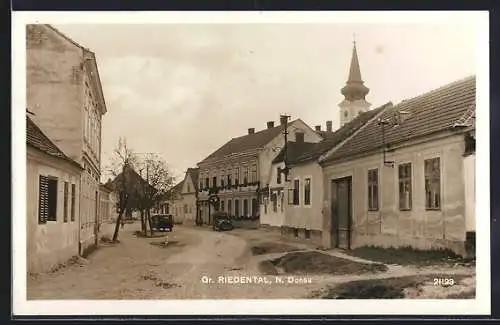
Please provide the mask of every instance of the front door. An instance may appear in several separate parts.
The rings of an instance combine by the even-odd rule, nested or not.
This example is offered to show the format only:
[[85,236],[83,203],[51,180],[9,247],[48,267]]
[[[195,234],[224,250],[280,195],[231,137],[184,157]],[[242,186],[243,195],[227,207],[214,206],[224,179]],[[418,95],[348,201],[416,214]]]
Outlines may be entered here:
[[344,249],[350,249],[351,243],[352,196],[352,177],[346,177],[340,179],[332,180],[331,186],[332,232],[332,246]]

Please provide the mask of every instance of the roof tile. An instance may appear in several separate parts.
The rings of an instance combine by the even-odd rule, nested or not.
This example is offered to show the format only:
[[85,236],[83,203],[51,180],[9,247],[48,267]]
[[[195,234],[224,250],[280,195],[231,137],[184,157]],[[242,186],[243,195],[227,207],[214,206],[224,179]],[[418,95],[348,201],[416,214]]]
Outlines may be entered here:
[[[468,112],[475,111],[476,86],[474,75],[454,82],[414,98],[403,101],[393,108],[382,113],[379,120],[391,120],[396,112],[406,112],[404,121],[395,127],[386,127],[385,134],[385,144],[393,144],[450,129]],[[381,129],[377,120],[371,120],[369,124],[324,161],[332,161],[347,157],[369,152],[383,148]]]
[[[279,125],[272,128],[262,130],[253,134],[250,134],[234,138],[229,141],[202,161],[203,162],[213,159],[221,158],[228,155],[247,151],[262,148],[283,131],[284,127],[283,125]],[[291,121],[289,124],[293,123],[298,120]]]

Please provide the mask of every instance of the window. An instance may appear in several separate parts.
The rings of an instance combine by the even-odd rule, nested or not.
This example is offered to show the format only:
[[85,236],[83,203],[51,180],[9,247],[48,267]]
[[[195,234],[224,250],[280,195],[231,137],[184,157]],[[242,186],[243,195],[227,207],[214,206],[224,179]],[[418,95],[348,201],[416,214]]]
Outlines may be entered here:
[[71,221],[75,221],[75,213],[76,195],[76,186],[75,184],[71,184],[71,210],[70,215]]
[[399,208],[403,211],[412,209],[412,179],[411,174],[412,170],[411,163],[406,163],[408,164],[403,164],[398,166],[399,190]]
[[425,175],[425,182],[426,204],[426,210],[436,210],[440,209],[440,158],[439,158],[428,159],[424,161]]
[[284,193],[282,190],[280,193],[280,198],[281,212],[284,212]]
[[227,179],[227,185],[230,186],[232,185],[231,178],[231,172],[232,171],[228,170]]
[[239,184],[240,172],[240,168],[238,167],[236,168],[235,169],[235,178],[234,176],[235,181],[235,185],[238,185]]
[[243,183],[245,186],[248,182],[249,176],[249,168],[248,166],[244,166],[243,173],[244,173],[243,178]]
[[295,141],[298,142],[303,143],[304,141],[304,133],[302,132],[296,132],[295,135]]
[[293,228],[293,233],[295,238],[298,238],[298,229],[297,228]]
[[220,203],[220,211],[225,211],[225,202],[221,200]]
[[304,182],[304,204],[306,205],[310,205],[311,203],[311,180],[310,178],[306,178]]
[[188,207],[186,203],[184,206],[184,213],[187,214],[188,212]]
[[344,117],[347,118],[348,116],[348,112],[346,111],[344,111]]
[[207,176],[205,179],[205,187],[208,188],[209,186],[209,179]]
[[48,176],[41,176],[40,174],[39,179],[39,224],[43,224],[49,221],[57,221],[57,187],[58,183],[57,179],[46,177]]
[[277,212],[277,195],[276,193],[272,193],[271,195],[271,199],[273,207],[273,212]]
[[368,210],[371,211],[378,211],[379,207],[378,202],[378,169],[371,169],[373,170],[368,170]]
[[232,200],[229,199],[227,202],[227,212],[230,214],[232,214]]
[[212,178],[212,186],[215,187],[217,186],[217,178],[218,177],[214,176]]
[[251,174],[251,180],[252,182],[256,182],[258,180],[257,177],[257,165],[255,164],[252,165]]
[[464,141],[465,140],[464,156],[466,156],[475,153],[476,145],[475,137],[469,134],[467,134],[466,133]]
[[189,182],[187,185],[187,192],[190,192],[191,191]]
[[309,229],[305,229],[304,231],[304,235],[306,239],[310,239],[310,231]]
[[239,200],[234,200],[234,207],[235,209],[234,214],[235,216],[239,216],[240,215]]
[[281,184],[281,168],[279,167],[276,168],[277,174],[277,184]]
[[248,211],[249,213],[248,208],[248,201],[249,200],[245,199],[243,201],[243,214],[244,216],[248,216],[249,215]]
[[300,183],[299,179],[295,179],[297,180],[294,180],[293,195],[293,205],[299,205],[300,203],[300,199],[299,195],[300,191]]
[[68,182],[64,182],[64,187],[63,206],[63,220],[64,222],[68,222],[68,212],[69,190],[69,186]]

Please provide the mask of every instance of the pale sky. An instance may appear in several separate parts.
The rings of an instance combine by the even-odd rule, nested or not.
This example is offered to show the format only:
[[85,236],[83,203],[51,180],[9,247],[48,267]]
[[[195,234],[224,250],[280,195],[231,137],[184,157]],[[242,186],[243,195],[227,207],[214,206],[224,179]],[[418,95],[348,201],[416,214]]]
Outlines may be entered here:
[[192,167],[230,139],[246,134],[248,128],[253,127],[258,131],[265,128],[267,121],[278,121],[280,113],[289,113],[293,119],[300,118],[311,126],[321,125],[324,130],[326,120],[332,120],[335,129],[339,123],[339,104],[343,98],[339,90],[345,85],[351,57],[353,34],[355,34],[362,76],[370,92],[366,97],[373,109],[389,101],[396,103],[405,98],[413,97],[466,76],[476,74],[476,30],[469,25],[449,24],[390,24],[252,24],[78,25],[53,25],[71,38],[96,53],[100,75],[108,111],[103,119],[102,136],[103,170],[120,136],[127,138],[129,146],[138,152],[159,152],[179,177],[188,167]]

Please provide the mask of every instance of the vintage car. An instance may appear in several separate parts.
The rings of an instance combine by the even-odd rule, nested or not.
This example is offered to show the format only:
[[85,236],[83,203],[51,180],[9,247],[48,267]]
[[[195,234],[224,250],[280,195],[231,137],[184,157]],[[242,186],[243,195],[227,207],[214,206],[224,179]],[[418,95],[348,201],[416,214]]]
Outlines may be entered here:
[[172,231],[174,222],[173,221],[173,216],[171,215],[163,214],[159,214],[157,215],[153,215],[151,220],[152,222],[153,229],[155,229],[159,231]]
[[216,212],[212,215],[213,219],[213,230],[215,231],[219,231],[232,230],[234,227],[232,222],[229,216],[226,212]]

